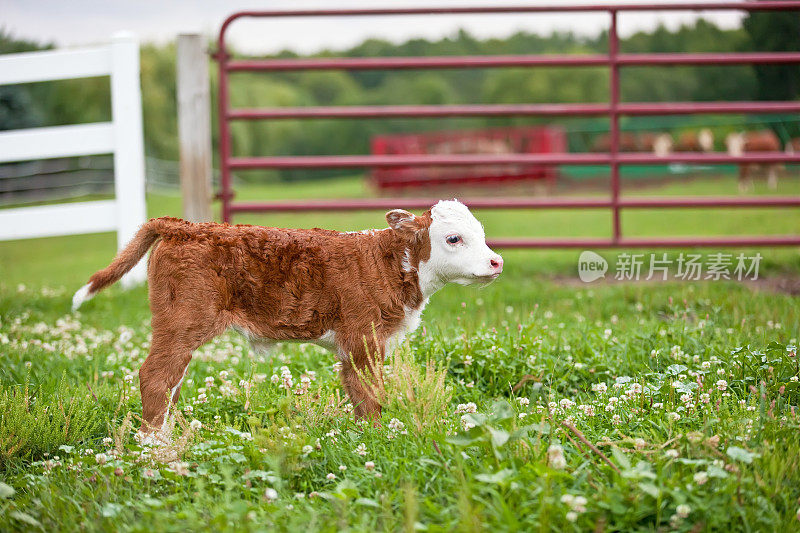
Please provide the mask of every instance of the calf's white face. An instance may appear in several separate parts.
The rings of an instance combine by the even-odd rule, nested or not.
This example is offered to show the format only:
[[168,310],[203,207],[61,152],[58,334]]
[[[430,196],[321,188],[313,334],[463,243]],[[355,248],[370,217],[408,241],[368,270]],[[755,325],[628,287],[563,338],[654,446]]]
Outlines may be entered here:
[[[421,292],[427,298],[447,283],[452,282],[464,285],[476,283],[488,284],[498,277],[503,269],[503,259],[486,245],[483,227],[463,203],[453,200],[438,202],[431,210],[431,224],[426,227],[418,223],[419,219],[409,212],[399,209],[388,212],[386,217],[391,228],[400,234],[418,240],[418,231],[427,231],[430,242],[430,254],[428,259],[420,262],[417,268]],[[407,270],[412,268],[409,262],[407,249],[403,268]]]
[[466,206],[457,201],[439,201],[431,210],[432,220],[429,231],[431,250],[429,260],[420,264],[420,271],[426,271],[430,275],[444,283],[453,282],[464,285],[475,283],[489,283],[498,277],[503,268],[503,259],[486,245],[484,229],[480,223],[470,212]]

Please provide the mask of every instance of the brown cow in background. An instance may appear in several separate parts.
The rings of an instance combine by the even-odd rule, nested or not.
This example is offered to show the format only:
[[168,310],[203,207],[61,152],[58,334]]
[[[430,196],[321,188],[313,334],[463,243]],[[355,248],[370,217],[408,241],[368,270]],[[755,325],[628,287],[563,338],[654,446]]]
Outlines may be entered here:
[[[734,156],[740,156],[750,153],[779,152],[781,148],[781,144],[776,134],[770,130],[731,133],[726,138],[726,143],[728,154]],[[777,188],[778,178],[778,172],[781,167],[779,163],[744,163],[739,165],[739,188],[741,193],[754,188],[751,173],[758,168],[766,170],[768,187],[773,190]]]
[[696,132],[692,131],[684,132],[680,134],[676,147],[676,151],[681,152],[703,152],[708,153],[714,151],[714,136],[712,131],[706,127]]
[[[628,132],[619,132],[619,152],[639,152],[637,139],[635,134]],[[591,151],[594,152],[610,152],[611,148],[611,137],[610,133],[605,133],[595,137],[592,144]]]
[[673,141],[672,137],[669,133],[657,132],[643,132],[638,137],[638,147],[640,152],[650,152],[660,157],[664,157],[670,154],[673,149]]
[[[648,132],[637,133],[625,132],[620,132],[619,137],[619,152],[651,152],[660,156],[667,156],[672,150],[672,138],[668,133]],[[595,137],[591,150],[594,152],[609,152],[611,147],[611,135],[608,133]]]

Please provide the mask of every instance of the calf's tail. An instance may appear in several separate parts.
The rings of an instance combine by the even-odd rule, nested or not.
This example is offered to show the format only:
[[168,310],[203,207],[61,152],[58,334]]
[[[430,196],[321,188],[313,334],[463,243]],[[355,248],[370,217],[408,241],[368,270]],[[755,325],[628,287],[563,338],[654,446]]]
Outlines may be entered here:
[[159,237],[164,224],[172,221],[168,219],[153,219],[142,225],[134,237],[126,247],[120,251],[108,267],[98,271],[91,276],[87,283],[73,295],[72,306],[73,311],[78,309],[82,303],[89,300],[99,291],[111,285],[117,281],[137,264]]

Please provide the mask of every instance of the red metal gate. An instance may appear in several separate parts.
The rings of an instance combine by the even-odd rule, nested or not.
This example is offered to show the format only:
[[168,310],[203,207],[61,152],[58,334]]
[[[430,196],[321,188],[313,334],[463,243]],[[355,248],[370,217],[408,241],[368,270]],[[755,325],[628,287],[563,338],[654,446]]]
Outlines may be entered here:
[[[479,198],[462,200],[471,208],[590,208],[611,210],[613,234],[609,238],[495,239],[489,244],[503,248],[691,247],[696,246],[759,246],[800,245],[800,235],[693,238],[623,238],[620,217],[621,209],[756,207],[800,207],[800,196],[624,198],[620,194],[620,165],[633,164],[693,163],[698,164],[800,162],[800,154],[766,153],[733,156],[723,153],[675,153],[662,157],[647,153],[620,153],[619,116],[730,113],[775,113],[800,112],[800,101],[770,102],[702,102],[624,103],[620,101],[620,67],[632,66],[800,64],[800,51],[757,53],[694,53],[620,54],[617,24],[619,12],[713,10],[766,11],[800,10],[800,1],[766,1],[717,3],[616,5],[518,6],[278,11],[242,11],[229,16],[221,27],[218,40],[219,85],[218,106],[219,115],[222,219],[228,223],[236,212],[336,211],[397,208],[426,209],[436,200],[427,198],[399,198],[246,203],[233,201],[231,171],[246,169],[275,169],[390,168],[416,166],[606,164],[611,168],[610,195],[606,198]],[[235,20],[248,17],[266,18],[297,17],[484,14],[511,13],[572,13],[577,12],[606,12],[610,17],[608,54],[409,57],[309,58],[236,60],[229,57],[225,41],[226,31]],[[341,118],[451,117],[456,116],[608,116],[610,120],[610,153],[467,155],[373,155],[232,157],[231,152],[230,120]],[[606,104],[410,105],[258,108],[254,109],[231,108],[229,98],[229,75],[234,72],[269,71],[542,67],[608,66],[610,71],[610,101]]]

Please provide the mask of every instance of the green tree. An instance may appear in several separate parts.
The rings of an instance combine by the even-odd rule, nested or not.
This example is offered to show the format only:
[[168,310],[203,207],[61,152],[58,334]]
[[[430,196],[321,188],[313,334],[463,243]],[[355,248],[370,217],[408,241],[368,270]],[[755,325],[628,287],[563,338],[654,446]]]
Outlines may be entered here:
[[[750,50],[762,52],[800,51],[800,11],[771,12],[763,11],[751,11],[744,21],[743,26],[750,38],[748,45]],[[796,65],[781,66],[757,65],[755,69],[757,84],[757,95],[759,99],[770,100],[792,100],[800,96],[800,68]]]

